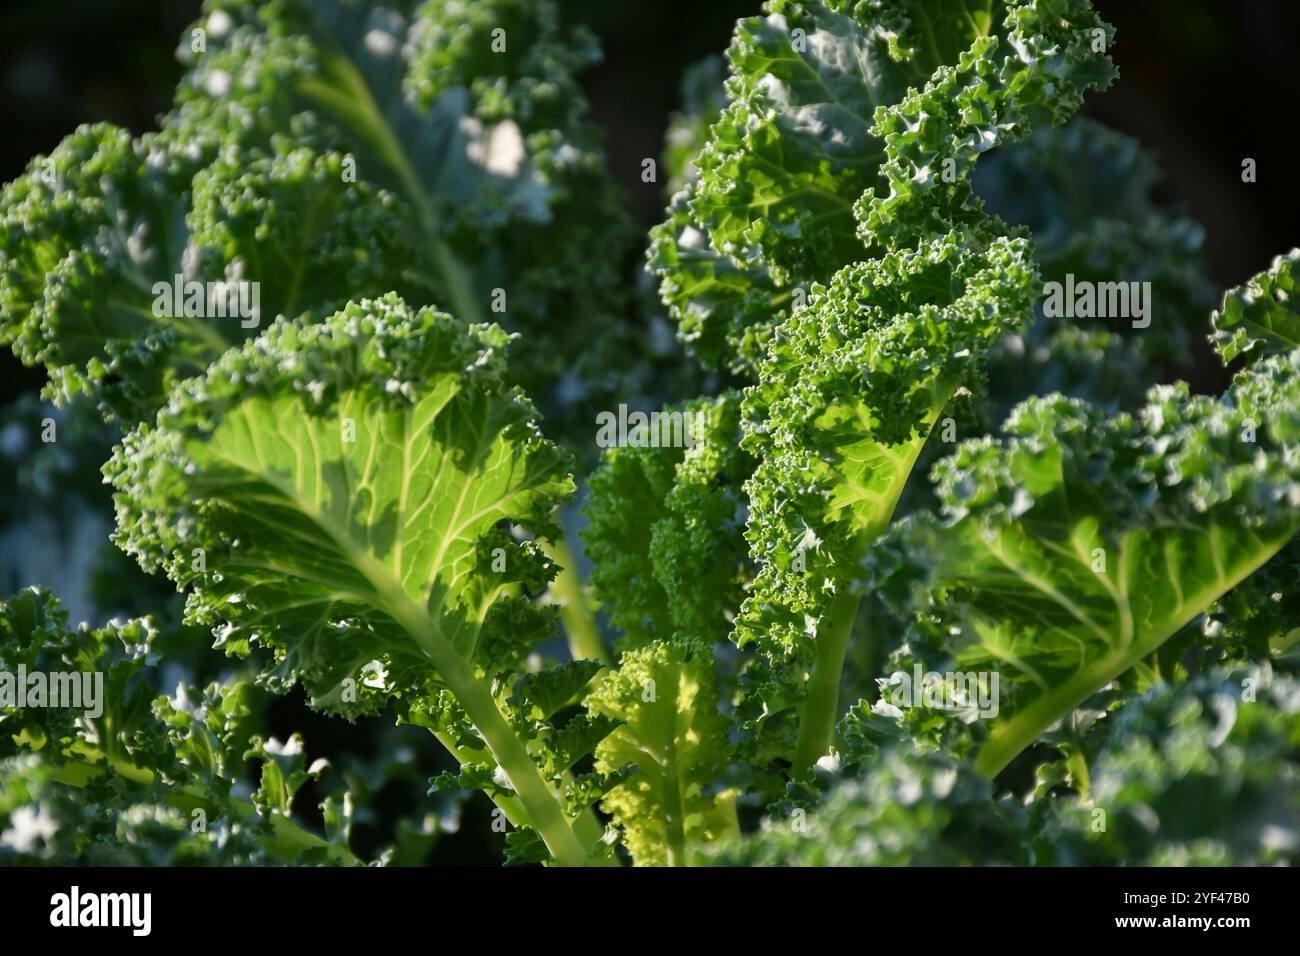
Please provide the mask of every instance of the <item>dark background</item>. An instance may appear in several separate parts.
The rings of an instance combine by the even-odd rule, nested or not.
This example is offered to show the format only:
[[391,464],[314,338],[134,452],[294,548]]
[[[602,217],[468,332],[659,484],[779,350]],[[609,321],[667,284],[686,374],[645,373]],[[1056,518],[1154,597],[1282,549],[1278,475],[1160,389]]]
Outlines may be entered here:
[[[1295,0],[1094,0],[1099,10],[1117,29],[1116,60],[1123,76],[1107,94],[1090,96],[1087,114],[1133,135],[1161,157],[1167,176],[1158,198],[1181,201],[1205,230],[1209,281],[1224,289],[1267,267],[1273,256],[1300,244],[1300,196],[1295,188],[1290,133],[1300,96],[1296,56],[1300,38],[1300,3]],[[201,0],[9,0],[0,13],[0,183],[16,178],[35,154],[48,152],[79,123],[108,120],[139,133],[155,126],[155,116],[167,109],[180,69],[173,55],[180,34],[197,16]],[[681,71],[704,56],[725,49],[735,19],[759,12],[760,0],[559,0],[566,18],[589,25],[602,40],[606,62],[583,77],[595,120],[606,130],[611,169],[624,186],[633,215],[647,228],[661,218],[665,198],[659,185],[640,182],[641,160],[659,156],[669,115],[677,108]],[[496,862],[496,850],[488,846],[485,801],[472,801],[459,836],[439,843],[437,862]],[[344,752],[367,741],[367,731],[306,713],[299,705],[287,727]],[[42,385],[44,372],[22,367],[6,349],[0,349],[0,404]],[[1241,183],[1241,160],[1248,156],[1258,160],[1259,182]]]

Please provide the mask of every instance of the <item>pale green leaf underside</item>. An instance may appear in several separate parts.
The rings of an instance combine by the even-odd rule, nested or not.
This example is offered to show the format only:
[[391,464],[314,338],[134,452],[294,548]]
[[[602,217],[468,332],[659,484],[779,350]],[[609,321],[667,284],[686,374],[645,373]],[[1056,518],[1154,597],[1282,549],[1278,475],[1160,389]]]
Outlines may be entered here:
[[242,625],[276,625],[282,612],[314,605],[321,622],[356,613],[358,603],[391,612],[394,602],[406,597],[439,623],[438,632],[466,659],[472,659],[478,626],[502,587],[482,584],[474,575],[477,538],[495,522],[526,510],[535,494],[552,482],[548,469],[525,466],[515,445],[501,435],[493,401],[480,398],[456,401],[456,378],[449,376],[429,386],[420,402],[395,411],[391,401],[349,393],[342,397],[334,415],[309,415],[301,397],[253,398],[225,418],[208,442],[192,441],[189,453],[202,470],[201,492],[242,514],[241,524],[266,536],[260,549],[234,549],[231,565],[218,573],[236,573],[244,582]]
[[1182,524],[1130,531],[1108,545],[1093,517],[1049,529],[1010,525],[985,530],[974,526],[938,530],[933,547],[942,557],[943,577],[948,588],[969,588],[970,617],[956,661],[964,671],[998,671],[1003,689],[1001,712],[978,761],[983,772],[994,773],[1054,721],[1061,718],[1096,690],[1153,652],[1218,598],[1271,558],[1298,528],[1300,522],[1262,532],[1205,519],[1187,518]]
[[867,541],[879,535],[889,523],[917,459],[925,445],[936,417],[944,402],[940,399],[936,409],[921,423],[913,437],[900,445],[890,446],[877,441],[872,437],[873,427],[868,411],[858,402],[851,409],[835,408],[828,417],[843,417],[848,442],[837,446],[837,459],[832,467],[835,477],[827,511],[834,517],[844,516]]

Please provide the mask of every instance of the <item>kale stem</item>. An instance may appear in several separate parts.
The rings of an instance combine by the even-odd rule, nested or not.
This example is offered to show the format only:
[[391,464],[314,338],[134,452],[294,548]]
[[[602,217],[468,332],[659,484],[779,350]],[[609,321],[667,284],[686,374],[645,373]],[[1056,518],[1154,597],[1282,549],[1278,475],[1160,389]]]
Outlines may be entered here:
[[612,663],[603,642],[577,568],[577,559],[565,540],[554,542],[543,541],[542,546],[546,554],[561,568],[550,588],[551,594],[560,608],[571,655],[575,660],[588,659],[598,661],[607,666]]
[[801,776],[829,751],[835,724],[838,715],[839,687],[848,645],[862,597],[844,591],[835,598],[829,611],[819,624],[814,662],[807,689],[808,695],[800,715],[798,738],[795,751],[793,773],[795,777]]
[[593,865],[613,861],[589,856],[559,798],[534,762],[524,742],[501,713],[491,692],[469,665],[442,637],[432,619],[396,586],[385,593],[390,615],[404,628],[429,659],[486,744],[555,862],[563,866]]
[[500,713],[490,693],[465,667],[463,673],[447,673],[459,669],[440,666],[439,670],[474,725],[483,737],[557,864],[564,866],[583,866],[593,862],[574,831],[556,796],[541,775],[522,742]]
[[[535,827],[534,822],[517,796],[507,796],[500,794],[489,794],[489,798],[503,813],[513,827]],[[573,821],[574,832],[586,845],[595,846],[604,834],[604,829],[591,807],[587,809]],[[446,732],[426,727],[459,764],[463,765],[469,762],[469,757],[462,752],[451,735]]]

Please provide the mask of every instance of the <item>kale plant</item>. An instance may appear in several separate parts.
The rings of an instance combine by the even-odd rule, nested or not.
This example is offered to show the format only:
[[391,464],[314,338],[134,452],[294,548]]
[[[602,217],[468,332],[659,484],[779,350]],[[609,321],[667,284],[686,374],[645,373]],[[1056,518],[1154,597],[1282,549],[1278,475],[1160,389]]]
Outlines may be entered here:
[[[108,124],[80,127],[0,196],[0,339],[48,373],[50,412],[29,401],[5,414],[6,447],[33,448],[37,428],[64,437],[8,459],[6,496],[73,495],[91,460],[113,493],[113,543],[152,578],[105,554],[93,573],[98,605],[125,611],[102,626],[74,625],[50,589],[27,588],[0,605],[0,862],[350,865],[418,863],[468,799],[486,800],[505,862],[561,865],[1274,864],[1300,859],[1300,694],[1294,676],[1300,524],[1300,310],[1292,304],[1299,250],[1215,302],[1204,278],[1199,226],[1153,198],[1158,166],[1134,141],[1079,116],[1085,98],[1114,82],[1113,30],[1082,0],[773,0],[737,26],[728,52],[691,70],[664,159],[672,201],[648,240],[648,267],[682,352],[667,376],[651,343],[659,308],[639,301],[623,255],[637,243],[574,75],[599,56],[590,34],[563,26],[552,0],[210,0],[178,49],[187,70],[157,131],[137,136]],[[273,696],[301,695],[313,711],[369,728],[344,764],[311,758],[309,736],[264,734]],[[1196,341],[1211,341],[1233,379],[1222,395],[1195,394],[1184,382]],[[393,782],[416,790],[411,819],[385,820],[380,793]],[[379,822],[389,843],[364,853],[354,828]],[[437,751],[447,770],[414,773],[413,751]],[[650,393],[662,406],[627,414],[628,400]],[[55,695],[86,687],[75,708]]]

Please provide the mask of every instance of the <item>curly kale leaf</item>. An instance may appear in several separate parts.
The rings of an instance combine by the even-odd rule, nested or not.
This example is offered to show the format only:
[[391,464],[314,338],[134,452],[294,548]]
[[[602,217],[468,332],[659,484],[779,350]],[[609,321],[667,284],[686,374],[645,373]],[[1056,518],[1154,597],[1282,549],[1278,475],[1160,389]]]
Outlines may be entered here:
[[466,326],[433,309],[413,310],[391,296],[350,306],[321,324],[302,326],[280,321],[241,349],[228,352],[204,377],[180,383],[154,425],[140,425],[128,435],[105,470],[116,490],[117,542],[148,570],[159,568],[188,593],[188,618],[212,628],[219,646],[239,654],[258,644],[274,654],[267,677],[274,687],[299,682],[316,708],[349,717],[376,712],[397,697],[411,720],[433,729],[461,761],[492,776],[499,766],[523,806],[517,818],[537,827],[557,859],[574,863],[586,857],[550,781],[544,779],[534,731],[523,735],[511,726],[493,686],[555,630],[555,610],[533,602],[556,572],[534,540],[518,540],[508,529],[523,525],[540,534],[553,534],[552,512],[573,489],[566,455],[537,431],[536,411],[520,391],[504,385],[506,333],[494,326]]
[[940,65],[922,88],[910,88],[898,103],[877,109],[873,132],[886,146],[881,172],[889,190],[871,186],[856,204],[860,236],[868,246],[887,249],[905,247],[959,225],[976,229],[986,228],[987,215],[972,190],[970,176],[979,158],[997,146],[1018,142],[1040,124],[1062,125],[1080,109],[1085,91],[1105,89],[1117,73],[1105,53],[1114,31],[1097,17],[1088,0],[1027,0],[1006,4],[998,34],[977,36],[957,57],[955,65]]
[[[686,342],[703,363],[751,375],[772,328],[807,296],[810,286],[863,257],[857,205],[884,193],[914,155],[913,139],[898,134],[913,110],[935,116],[933,124],[913,124],[927,148],[943,148],[929,169],[912,171],[926,188],[944,172],[941,161],[962,156],[963,167],[951,166],[953,189],[975,157],[962,154],[964,141],[979,141],[982,151],[1027,134],[1037,107],[1050,95],[1054,123],[1074,112],[1081,89],[1102,84],[1110,72],[1109,62],[1072,42],[1064,50],[1051,46],[1057,36],[1092,24],[1086,3],[1006,4],[992,0],[806,2],[772,1],[765,17],[741,20],[729,51],[728,102],[694,163],[699,176],[674,198],[669,220],[653,231],[650,265],[661,278],[661,293]],[[972,55],[975,50],[983,73],[960,97],[971,109],[954,116],[955,104],[939,102],[955,90],[931,88]],[[1026,58],[1006,57],[995,80],[996,52],[1009,46],[1026,51]],[[940,116],[952,137],[944,141],[938,129]],[[880,238],[862,233],[869,246],[878,246]]]
[[[150,570],[161,566],[181,587],[192,587],[188,612],[192,619],[217,627],[226,647],[263,641],[280,650],[285,674],[303,682],[318,706],[337,712],[364,713],[384,698],[361,677],[364,664],[377,659],[395,680],[405,655],[424,660],[418,641],[394,630],[408,603],[437,622],[433,630],[461,657],[494,673],[513,666],[529,648],[513,646],[502,624],[530,629],[514,606],[522,599],[505,593],[514,583],[536,593],[554,573],[530,542],[517,542],[496,526],[504,520],[528,521],[545,531],[551,508],[571,491],[564,454],[538,437],[527,400],[501,385],[507,336],[496,327],[465,330],[444,313],[411,310],[395,297],[352,305],[320,325],[276,324],[254,343],[229,353],[204,376],[181,384],[155,424],[131,432],[106,470],[117,489],[118,543]],[[359,681],[354,705],[339,699],[348,676]],[[368,619],[367,609],[384,609],[388,620]]]
[[[299,148],[256,159],[231,147],[219,151],[165,134],[151,134],[134,141],[122,130],[101,125],[81,128],[6,190],[0,205],[0,225],[13,240],[0,270],[0,307],[6,319],[5,332],[25,362],[45,364],[51,371],[50,395],[61,402],[84,392],[98,399],[106,412],[130,422],[154,412],[173,381],[197,373],[276,314],[295,317],[305,311],[337,308],[348,300],[351,288],[405,288],[402,271],[411,251],[390,229],[396,198],[364,184],[342,181],[342,156]],[[198,300],[193,283],[229,291],[231,299]],[[258,281],[256,296],[239,282]]]
[[[30,588],[0,603],[0,799],[0,860],[15,863],[114,865],[232,865],[302,863],[356,864],[341,833],[326,840],[293,822],[294,794],[307,773],[318,776],[326,765],[320,760],[308,768],[299,736],[285,743],[254,738],[247,754],[250,685],[236,681],[211,685],[199,692],[182,684],[171,697],[155,695],[160,661],[152,646],[156,632],[148,620],[119,621],[102,628],[68,628],[66,614],[50,593]],[[103,683],[74,709],[28,698],[20,702],[7,682],[38,673],[69,687],[61,675]],[[242,772],[249,756],[261,762],[262,786],[251,803],[237,795],[248,786]]]
[[1300,592],[1293,585],[1300,577],[1300,540],[1294,538],[1272,559],[1253,575],[1226,594],[1210,608],[1203,629],[1203,643],[1219,658],[1227,661],[1248,662],[1273,658],[1276,666],[1295,669],[1295,649],[1300,637]]
[[788,312],[792,293],[779,289],[760,260],[722,255],[712,246],[709,235],[695,221],[689,207],[689,189],[673,197],[668,220],[652,229],[648,266],[660,279],[660,296],[678,327],[678,337],[700,363],[710,368],[723,368],[735,374],[751,374],[775,321]]
[[1043,862],[1059,865],[1231,866],[1295,864],[1300,858],[1300,769],[1294,744],[1300,731],[1300,687],[1292,677],[1273,676],[1266,670],[1219,670],[1178,685],[1161,684],[1097,722],[1086,746],[1089,783],[1087,793],[1054,801],[1047,810],[1042,842],[1047,855]]
[[1300,312],[1290,299],[1296,290],[1295,271],[1300,260],[1300,248],[1275,259],[1268,271],[1257,275],[1244,285],[1226,293],[1221,307],[1213,316],[1214,333],[1210,338],[1224,362],[1228,363],[1243,355],[1249,355],[1251,360],[1270,355],[1288,352],[1300,346]]
[[943,753],[898,743],[880,750],[877,763],[860,775],[837,780],[823,802],[813,813],[801,806],[764,819],[760,832],[701,851],[700,862],[730,866],[925,866],[1026,865],[1031,862],[1032,827],[1029,813],[1008,797],[995,799],[990,784],[968,765]]
[[[1279,552],[1300,528],[1300,466],[1295,455],[1300,429],[1300,351],[1266,360],[1241,376],[1223,399],[1191,396],[1185,385],[1156,387],[1141,415],[1108,417],[1080,401],[1053,396],[1028,400],[1010,417],[1001,437],[970,441],[935,467],[943,517],[920,516],[899,529],[898,551],[922,579],[916,607],[935,632],[945,634],[945,653],[958,671],[999,675],[999,710],[981,746],[977,767],[990,776],[1093,694],[1162,648],[1166,642]],[[897,566],[874,554],[866,587],[887,592]]]
[[718,710],[716,670],[709,646],[696,641],[656,642],[625,653],[618,669],[608,674],[588,700],[593,713],[616,719],[623,723],[596,747],[597,768],[608,775],[630,766],[629,776],[606,795],[601,805],[624,831],[624,839],[636,865],[684,865],[698,846],[738,832],[733,791],[718,792],[716,785],[731,755],[727,720]]
[[[219,129],[223,136],[259,144],[291,130],[294,137],[345,153],[355,161],[358,178],[385,188],[403,201],[398,226],[419,254],[413,261],[426,290],[422,302],[437,302],[466,322],[497,320],[538,345],[516,365],[515,377],[552,412],[568,412],[574,388],[555,384],[567,375],[591,388],[608,387],[619,341],[617,318],[622,306],[620,252],[631,237],[615,187],[605,172],[598,132],[585,120],[586,103],[573,74],[600,59],[589,33],[564,29],[552,0],[429,0],[425,2],[282,0],[267,5],[243,0],[212,0],[207,7],[208,52],[194,55],[170,121],[179,129]],[[356,288],[352,298],[388,292],[390,288]],[[214,39],[210,25],[216,16],[224,30]]]
[[747,537],[759,570],[736,625],[735,640],[760,652],[742,714],[753,731],[789,737],[792,721],[801,722],[794,763],[805,768],[825,753],[835,718],[841,668],[860,599],[848,587],[867,548],[887,527],[923,447],[942,410],[959,391],[980,386],[983,357],[991,345],[1021,324],[1032,308],[1037,276],[1025,240],[1001,238],[974,248],[952,233],[917,249],[848,267],[783,325],[760,371],[761,382],[745,392],[746,446],[760,462],[747,488],[751,506]]
[[[616,364],[591,349],[593,339],[616,345],[617,335],[594,336],[620,308],[618,249],[627,232],[595,135],[582,119],[583,105],[571,72],[596,56],[588,36],[566,37],[548,0],[408,3],[211,0],[179,52],[190,65],[160,132],[134,139],[112,126],[83,127],[6,189],[0,200],[0,335],[26,363],[46,365],[57,399],[88,391],[126,425],[152,417],[173,382],[197,373],[279,315],[322,319],[352,299],[397,291],[413,301],[442,303],[471,325],[490,316],[542,343],[513,373],[558,412],[569,412],[576,390],[553,385],[563,372],[583,373],[593,388],[607,387]],[[259,283],[257,308],[237,316],[183,296],[181,309],[154,288],[179,276],[182,283]]]
[[752,458],[740,448],[740,401],[734,392],[715,399],[699,399],[670,410],[693,416],[696,427],[692,448],[621,447],[608,450],[591,478],[583,510],[588,522],[582,533],[587,553],[593,562],[591,585],[613,624],[622,631],[624,646],[632,647],[681,635],[709,642],[724,640],[744,597],[743,587],[748,575],[744,530],[745,506],[741,486],[752,470]]
[[816,810],[782,808],[765,820],[759,832],[700,851],[701,862],[728,865],[985,865],[996,863],[1025,866],[1132,865],[1161,866],[1294,864],[1300,841],[1300,773],[1294,744],[1300,725],[1300,694],[1294,680],[1247,669],[1214,672],[1180,684],[1161,683],[1093,722],[1079,757],[1088,792],[1021,801],[1008,794],[998,795],[970,763],[931,748],[894,740],[872,747],[872,763],[846,776],[827,770],[828,795]]
[[736,641],[760,650],[740,711],[749,732],[773,741],[762,756],[789,759],[802,771],[828,750],[843,662],[860,601],[847,588],[855,561],[888,524],[933,425],[950,400],[979,387],[985,354],[1031,315],[1037,277],[1027,241],[984,212],[968,181],[981,154],[1026,138],[1038,123],[1064,123],[1079,109],[1084,91],[1106,86],[1115,71],[1104,51],[1111,34],[1085,1],[804,3],[773,0],[765,17],[740,22],[730,52],[729,102],[696,162],[700,176],[675,198],[669,222],[659,228],[650,258],[684,336],[706,363],[721,362],[758,380],[744,393],[745,446],[759,461],[747,490],[751,502],[748,541],[759,571],[737,623]]

